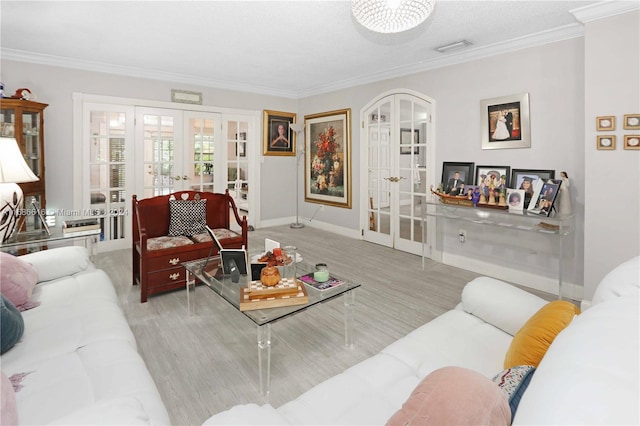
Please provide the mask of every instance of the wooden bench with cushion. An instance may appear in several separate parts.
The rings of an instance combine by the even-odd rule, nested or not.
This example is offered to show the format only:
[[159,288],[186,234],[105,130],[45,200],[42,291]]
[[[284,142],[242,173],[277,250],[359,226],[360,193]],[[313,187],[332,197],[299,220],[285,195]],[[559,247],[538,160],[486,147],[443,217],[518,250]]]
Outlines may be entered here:
[[[147,296],[185,287],[186,272],[181,263],[206,257],[214,244],[204,228],[204,222],[212,229],[224,248],[248,248],[248,228],[246,216],[240,218],[234,200],[226,190],[224,194],[207,192],[185,191],[138,200],[136,195],[132,195],[133,229],[132,247],[133,265],[133,285],[140,285],[142,303],[147,302]],[[231,230],[231,211],[240,229],[240,233]],[[215,246],[212,255],[218,254]]]

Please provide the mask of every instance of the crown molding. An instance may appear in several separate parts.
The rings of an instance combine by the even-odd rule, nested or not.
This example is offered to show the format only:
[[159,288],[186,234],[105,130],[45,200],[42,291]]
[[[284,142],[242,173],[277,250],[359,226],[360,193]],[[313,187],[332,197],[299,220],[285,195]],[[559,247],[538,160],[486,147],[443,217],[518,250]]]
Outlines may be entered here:
[[580,22],[585,23],[621,14],[640,9],[640,1],[636,0],[626,0],[624,1],[605,1],[582,7],[570,10],[569,12]]
[[402,67],[398,67],[378,73],[366,74],[356,77],[335,82],[331,84],[319,86],[298,93],[300,98],[321,94],[356,86],[404,76],[481,59],[528,48],[584,36],[584,26],[578,22],[553,29],[520,37],[511,40],[490,45],[466,49],[461,52],[454,53]]
[[185,74],[170,73],[154,70],[116,65],[105,63],[82,60],[6,48],[1,48],[0,53],[3,60],[8,60],[67,68],[132,77],[177,83],[235,91],[275,96],[294,99],[298,98],[298,94],[294,92],[281,90],[260,86],[221,80],[211,79]]
[[[155,80],[168,81],[182,84],[281,97],[291,99],[299,99],[389,79],[401,77],[417,73],[489,57],[510,52],[560,41],[584,36],[584,26],[578,22],[553,29],[486,46],[478,47],[444,55],[433,59],[395,68],[381,72],[366,74],[298,91],[290,91],[242,83],[211,79],[184,74],[170,73],[154,70],[122,66],[98,62],[80,60],[13,49],[2,48],[0,52],[2,59],[96,72]],[[611,2],[615,3],[632,3],[630,2]]]

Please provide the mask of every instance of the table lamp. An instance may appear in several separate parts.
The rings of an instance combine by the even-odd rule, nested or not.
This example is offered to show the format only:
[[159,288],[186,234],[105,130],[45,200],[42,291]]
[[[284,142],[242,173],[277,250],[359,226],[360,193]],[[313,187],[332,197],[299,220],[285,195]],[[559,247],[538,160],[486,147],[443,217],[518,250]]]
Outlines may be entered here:
[[0,137],[0,236],[2,243],[8,241],[16,230],[18,222],[19,211],[22,207],[23,199],[23,192],[17,183],[21,183],[38,181],[39,179],[31,170],[25,161],[15,138],[5,137]]

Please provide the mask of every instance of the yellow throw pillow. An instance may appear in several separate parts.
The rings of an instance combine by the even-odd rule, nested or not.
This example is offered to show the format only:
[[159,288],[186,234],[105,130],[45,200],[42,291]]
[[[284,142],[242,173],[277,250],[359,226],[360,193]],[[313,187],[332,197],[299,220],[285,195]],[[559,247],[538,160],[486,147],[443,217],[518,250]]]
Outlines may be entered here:
[[504,368],[506,369],[521,365],[529,365],[537,367],[551,344],[557,335],[570,324],[573,319],[580,311],[578,307],[568,301],[556,300],[548,303],[535,313],[520,329],[514,336],[505,357]]

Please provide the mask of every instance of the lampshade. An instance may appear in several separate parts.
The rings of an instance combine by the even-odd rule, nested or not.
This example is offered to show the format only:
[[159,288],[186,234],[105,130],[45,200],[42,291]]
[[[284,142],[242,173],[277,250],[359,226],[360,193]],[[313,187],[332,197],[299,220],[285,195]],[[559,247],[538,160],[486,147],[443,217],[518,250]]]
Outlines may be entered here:
[[352,12],[357,21],[362,25],[370,30],[381,33],[397,33],[411,29],[419,25],[426,20],[431,13],[435,4],[435,0],[352,0]]
[[31,170],[25,161],[23,156],[14,138],[0,137],[0,183],[21,183],[38,181],[39,179]]
[[31,170],[25,161],[23,156],[14,138],[0,137],[0,240],[4,243],[8,241],[19,227],[19,212],[23,207],[23,192],[17,183],[33,182],[39,179]]

